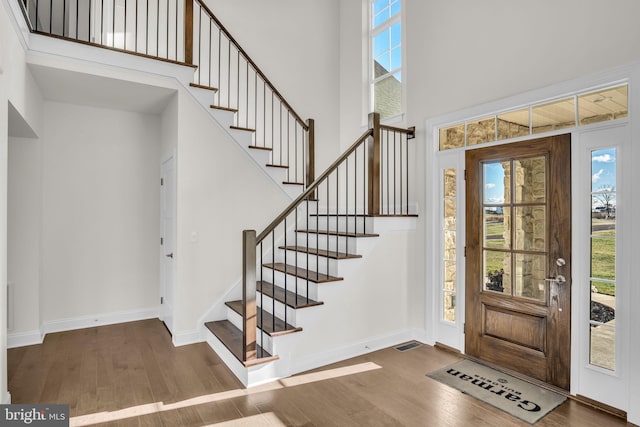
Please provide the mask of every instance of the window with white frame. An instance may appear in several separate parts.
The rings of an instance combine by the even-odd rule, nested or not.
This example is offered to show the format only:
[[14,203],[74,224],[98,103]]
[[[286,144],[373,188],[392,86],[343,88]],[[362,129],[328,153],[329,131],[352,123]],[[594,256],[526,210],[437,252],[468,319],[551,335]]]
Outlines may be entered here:
[[379,113],[382,120],[397,116],[402,113],[402,66],[403,62],[402,53],[402,30],[401,11],[402,5],[401,0],[370,0],[370,26],[369,30],[370,50],[369,72],[370,80],[370,102],[372,110]]

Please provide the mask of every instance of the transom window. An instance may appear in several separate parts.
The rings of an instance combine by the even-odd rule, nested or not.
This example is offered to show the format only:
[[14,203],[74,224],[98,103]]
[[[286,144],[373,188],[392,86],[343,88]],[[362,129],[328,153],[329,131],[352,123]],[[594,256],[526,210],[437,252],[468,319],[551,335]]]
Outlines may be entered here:
[[440,151],[515,138],[600,122],[624,118],[628,116],[628,84],[610,87],[538,104],[534,104],[524,108],[469,120],[465,122],[439,128],[439,147]]
[[387,119],[402,114],[402,39],[401,0],[370,0],[370,73],[370,94],[371,108],[380,114],[381,119]]

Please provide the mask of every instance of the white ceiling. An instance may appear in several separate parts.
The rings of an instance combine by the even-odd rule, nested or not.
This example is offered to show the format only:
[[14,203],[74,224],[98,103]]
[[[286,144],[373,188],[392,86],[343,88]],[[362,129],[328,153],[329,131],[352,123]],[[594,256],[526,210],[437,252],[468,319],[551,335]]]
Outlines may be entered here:
[[120,110],[150,114],[160,114],[176,92],[175,89],[144,84],[60,69],[31,64],[29,68],[45,99],[52,101],[103,108]]

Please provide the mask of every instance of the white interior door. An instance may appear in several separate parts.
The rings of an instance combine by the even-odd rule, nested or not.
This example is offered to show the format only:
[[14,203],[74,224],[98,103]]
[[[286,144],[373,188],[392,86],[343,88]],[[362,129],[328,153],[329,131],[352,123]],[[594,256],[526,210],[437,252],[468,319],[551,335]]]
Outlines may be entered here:
[[173,312],[174,302],[176,246],[176,176],[175,157],[173,156],[163,162],[161,169],[161,244],[160,248],[161,284],[161,295],[160,318],[165,324],[171,333],[173,333]]

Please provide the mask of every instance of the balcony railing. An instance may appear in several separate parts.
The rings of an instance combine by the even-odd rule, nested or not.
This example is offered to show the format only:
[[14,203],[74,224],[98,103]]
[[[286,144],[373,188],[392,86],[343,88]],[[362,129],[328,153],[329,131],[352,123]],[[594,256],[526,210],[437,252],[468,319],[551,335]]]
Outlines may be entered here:
[[195,66],[193,85],[214,89],[212,107],[235,111],[235,128],[253,132],[253,145],[271,151],[270,167],[288,168],[286,182],[308,185],[314,180],[313,120],[303,120],[202,0],[24,0],[23,9],[31,30],[36,33],[166,61]]

